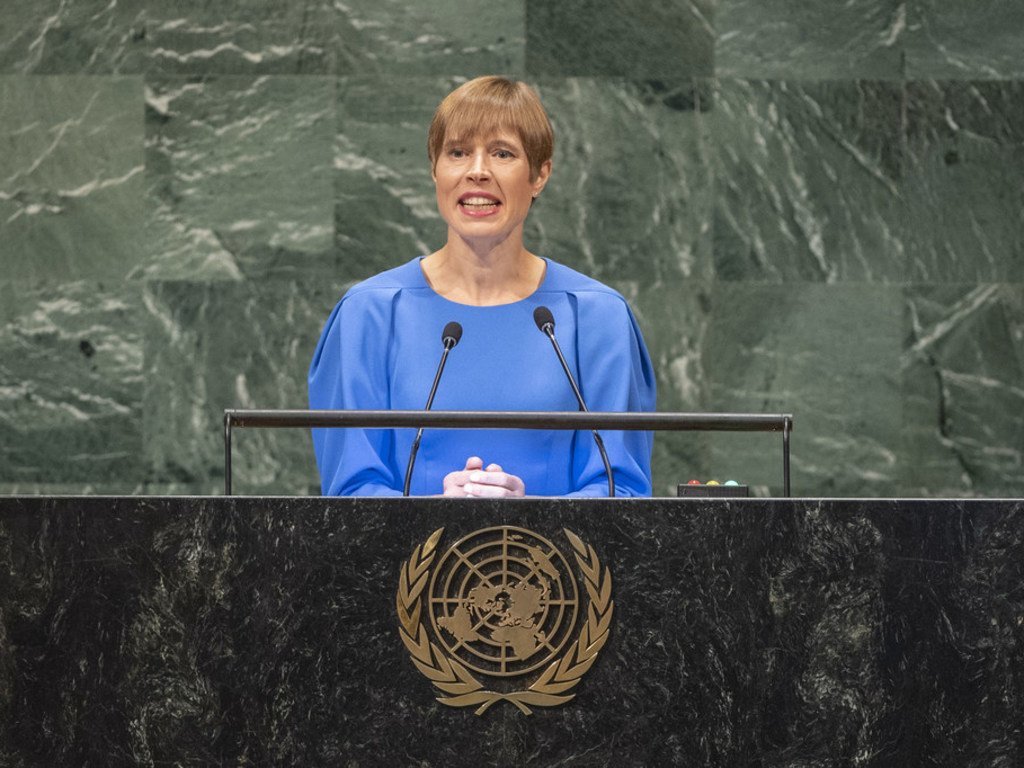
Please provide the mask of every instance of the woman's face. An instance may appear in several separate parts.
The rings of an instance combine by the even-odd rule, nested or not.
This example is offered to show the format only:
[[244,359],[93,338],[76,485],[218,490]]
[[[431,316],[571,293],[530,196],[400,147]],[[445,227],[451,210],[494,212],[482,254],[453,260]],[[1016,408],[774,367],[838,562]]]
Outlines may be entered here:
[[492,247],[518,231],[520,237],[532,200],[543,188],[550,172],[550,160],[543,164],[536,179],[530,179],[530,165],[520,139],[514,133],[501,131],[465,141],[454,137],[446,140],[435,164],[433,175],[439,212],[449,226],[449,236],[456,234],[465,240]]

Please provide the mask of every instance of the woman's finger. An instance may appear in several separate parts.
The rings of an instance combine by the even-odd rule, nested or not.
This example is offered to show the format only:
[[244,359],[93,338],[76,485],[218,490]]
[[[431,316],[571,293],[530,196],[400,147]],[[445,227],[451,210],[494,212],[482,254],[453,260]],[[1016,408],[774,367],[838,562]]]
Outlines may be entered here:
[[[522,480],[517,476],[502,472],[487,472],[475,471],[470,473],[466,485],[468,491],[474,495],[482,495],[472,490],[468,490],[470,485],[476,488],[492,487],[507,490],[509,495],[520,496],[525,495],[525,486]],[[486,495],[493,497],[493,492]]]
[[475,471],[470,473],[467,478],[468,482],[476,484],[498,486],[511,488],[509,477],[512,476],[500,471]]
[[468,481],[470,472],[464,471],[454,471],[447,474],[443,480],[443,496],[462,497],[468,495],[464,490],[464,486]]
[[514,496],[514,494],[509,488],[497,485],[479,484],[470,482],[463,487],[467,495],[482,498],[501,498]]

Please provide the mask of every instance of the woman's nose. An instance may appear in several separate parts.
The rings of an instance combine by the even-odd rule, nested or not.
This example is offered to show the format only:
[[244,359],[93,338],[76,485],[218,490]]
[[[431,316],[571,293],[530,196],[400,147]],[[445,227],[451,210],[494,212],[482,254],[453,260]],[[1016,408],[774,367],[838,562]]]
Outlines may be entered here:
[[478,152],[474,154],[467,172],[471,178],[489,177],[490,173],[489,169],[488,156],[485,152]]

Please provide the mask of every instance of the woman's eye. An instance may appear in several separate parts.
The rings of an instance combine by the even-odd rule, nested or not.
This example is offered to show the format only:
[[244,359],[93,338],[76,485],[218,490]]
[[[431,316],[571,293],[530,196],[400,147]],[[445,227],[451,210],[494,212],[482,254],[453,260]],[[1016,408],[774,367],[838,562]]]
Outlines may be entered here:
[[458,148],[454,148],[449,151],[449,156],[457,159],[461,158],[465,156],[464,150]]
[[514,157],[513,153],[511,151],[504,149],[500,149],[495,152],[495,155],[500,159],[510,159]]

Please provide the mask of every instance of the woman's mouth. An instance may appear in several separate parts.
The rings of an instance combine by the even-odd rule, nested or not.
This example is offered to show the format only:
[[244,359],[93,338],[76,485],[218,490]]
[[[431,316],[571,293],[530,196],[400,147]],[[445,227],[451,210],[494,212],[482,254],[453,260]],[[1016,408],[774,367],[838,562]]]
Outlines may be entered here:
[[501,205],[500,201],[488,196],[471,195],[460,198],[458,205],[467,214],[473,216],[485,216],[495,213]]

